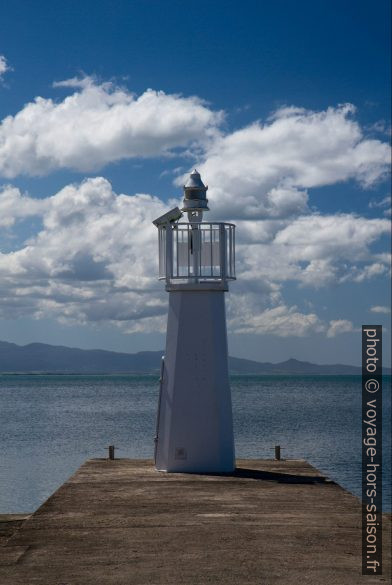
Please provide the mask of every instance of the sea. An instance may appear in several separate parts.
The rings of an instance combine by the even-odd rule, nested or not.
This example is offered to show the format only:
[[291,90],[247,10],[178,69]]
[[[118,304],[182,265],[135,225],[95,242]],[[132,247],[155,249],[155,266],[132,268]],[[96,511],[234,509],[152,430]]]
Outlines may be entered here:
[[[128,458],[152,458],[158,395],[158,377],[152,375],[0,375],[0,514],[34,512],[86,459],[107,456],[109,444],[116,446],[116,456]],[[274,458],[274,445],[280,445],[283,458],[304,458],[337,483],[359,497],[361,488],[361,376],[294,376],[290,375],[256,376],[231,376],[236,453],[237,458]],[[384,454],[383,471],[383,507],[386,512],[391,510],[391,376],[385,376],[383,386],[383,443]]]

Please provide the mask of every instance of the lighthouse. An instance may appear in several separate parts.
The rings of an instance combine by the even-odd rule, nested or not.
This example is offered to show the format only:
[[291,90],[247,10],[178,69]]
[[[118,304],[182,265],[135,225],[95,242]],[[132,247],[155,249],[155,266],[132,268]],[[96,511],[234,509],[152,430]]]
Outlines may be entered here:
[[[158,227],[159,257],[159,279],[164,281],[169,300],[165,355],[162,359],[155,442],[155,465],[158,470],[168,472],[221,473],[234,471],[235,463],[231,395],[228,370],[228,356],[225,305],[225,294],[228,290],[229,281],[235,280],[235,225],[228,223],[203,221],[203,214],[209,210],[206,194],[208,187],[204,185],[198,172],[194,169],[184,186],[184,197],[182,210],[176,208],[153,222]],[[189,221],[179,221],[183,216],[183,211]]]

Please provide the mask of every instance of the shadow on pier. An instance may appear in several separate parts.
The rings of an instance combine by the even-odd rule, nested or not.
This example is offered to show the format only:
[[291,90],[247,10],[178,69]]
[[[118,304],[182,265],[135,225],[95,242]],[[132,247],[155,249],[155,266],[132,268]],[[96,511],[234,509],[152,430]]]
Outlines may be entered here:
[[225,474],[208,474],[211,475],[224,475],[227,477],[232,477],[249,479],[269,481],[287,484],[321,484],[336,485],[333,481],[328,478],[321,476],[290,474],[272,471],[268,471],[241,467],[242,468],[236,468],[233,473]]

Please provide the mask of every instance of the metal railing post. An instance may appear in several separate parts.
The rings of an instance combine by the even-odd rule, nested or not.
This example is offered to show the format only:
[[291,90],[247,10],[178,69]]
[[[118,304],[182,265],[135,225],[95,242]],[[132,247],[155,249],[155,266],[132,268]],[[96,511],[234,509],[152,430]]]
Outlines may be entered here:
[[166,231],[166,280],[167,284],[170,284],[170,281],[173,275],[173,261],[172,230],[171,226],[167,225],[165,229]]
[[219,224],[219,235],[220,257],[220,275],[223,282],[226,278],[227,272],[227,257],[226,232],[224,224]]

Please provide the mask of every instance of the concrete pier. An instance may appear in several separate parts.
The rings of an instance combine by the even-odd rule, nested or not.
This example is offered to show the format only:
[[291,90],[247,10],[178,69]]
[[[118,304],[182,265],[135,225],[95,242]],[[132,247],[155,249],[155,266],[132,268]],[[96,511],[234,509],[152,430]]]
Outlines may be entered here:
[[228,475],[169,474],[155,471],[152,461],[123,459],[113,460],[94,459],[87,462],[0,546],[0,584],[7,585],[198,585],[212,584],[231,585],[275,584],[350,585],[390,582],[390,524],[386,516],[384,522],[384,555],[385,573],[381,576],[361,577],[361,508],[358,499],[324,477],[304,460],[238,460],[235,473]]

